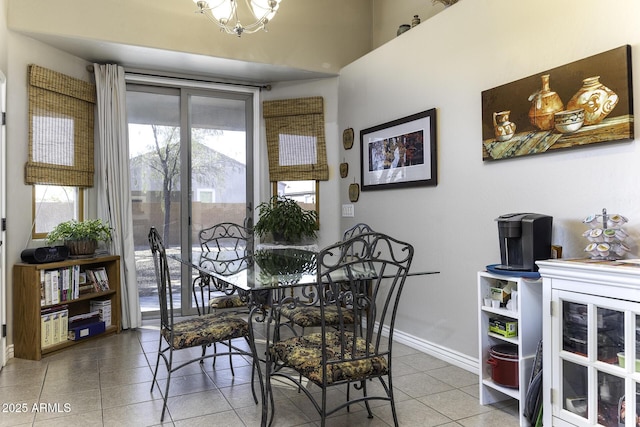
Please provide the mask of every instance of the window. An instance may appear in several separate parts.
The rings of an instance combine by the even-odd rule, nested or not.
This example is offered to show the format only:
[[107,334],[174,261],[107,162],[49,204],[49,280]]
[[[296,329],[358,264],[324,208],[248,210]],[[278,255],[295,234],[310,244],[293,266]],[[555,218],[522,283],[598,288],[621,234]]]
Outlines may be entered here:
[[94,108],[96,93],[95,85],[36,65],[30,65],[28,69],[29,85],[29,154],[25,170],[25,183],[33,186],[32,214],[33,218],[32,239],[45,238],[47,233],[57,224],[73,219],[83,220],[83,188],[93,186],[94,170],[94,148],[93,144]]
[[197,192],[197,196],[195,200],[196,201],[203,203],[214,203],[215,201],[215,190],[213,189],[198,189]]
[[293,199],[306,210],[315,210],[317,214],[319,229],[319,220],[320,216],[319,207],[319,181],[313,180],[306,180],[298,181],[294,180],[292,181],[276,181],[272,183],[273,185],[272,194]]
[[32,234],[32,238],[37,239],[45,238],[48,232],[59,223],[73,219],[80,221],[83,220],[83,201],[84,193],[82,189],[78,187],[47,185],[33,185],[33,216],[34,220]]
[[29,65],[29,157],[25,169],[25,184],[42,184],[63,186],[92,187],[94,174],[94,147],[93,143],[94,123],[94,108],[96,93],[95,85],[34,65]]
[[328,169],[324,128],[324,110],[322,97],[313,97],[270,101],[263,101],[263,116],[265,120],[266,136],[270,181],[275,182],[290,180],[328,180]]

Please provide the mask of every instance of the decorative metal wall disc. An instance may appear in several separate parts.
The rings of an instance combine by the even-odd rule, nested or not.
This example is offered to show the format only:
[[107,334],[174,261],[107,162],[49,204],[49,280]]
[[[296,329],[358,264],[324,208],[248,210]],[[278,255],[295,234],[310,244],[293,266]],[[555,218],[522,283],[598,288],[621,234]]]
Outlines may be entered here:
[[348,173],[349,166],[348,163],[344,162],[345,163],[341,163],[339,167],[340,172],[340,176],[343,178],[347,177]]
[[349,185],[349,198],[351,202],[357,202],[359,198],[360,190],[359,184],[355,183],[353,183]]
[[354,132],[353,128],[348,128],[343,131],[343,145],[346,150],[348,150],[352,148],[354,140]]

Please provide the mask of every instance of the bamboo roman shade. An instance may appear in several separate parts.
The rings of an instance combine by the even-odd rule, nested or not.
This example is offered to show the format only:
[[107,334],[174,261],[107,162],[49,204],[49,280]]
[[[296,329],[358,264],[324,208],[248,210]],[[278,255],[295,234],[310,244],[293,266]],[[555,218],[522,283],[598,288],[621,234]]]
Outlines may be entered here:
[[28,161],[25,167],[25,184],[42,184],[87,187],[93,186],[94,166],[94,105],[96,101],[96,92],[95,85],[36,65],[30,65],[28,71],[29,87],[29,152]]
[[265,119],[270,181],[303,180],[328,180],[328,171],[324,125],[323,97],[310,97],[284,100],[268,101],[263,102],[263,115]]

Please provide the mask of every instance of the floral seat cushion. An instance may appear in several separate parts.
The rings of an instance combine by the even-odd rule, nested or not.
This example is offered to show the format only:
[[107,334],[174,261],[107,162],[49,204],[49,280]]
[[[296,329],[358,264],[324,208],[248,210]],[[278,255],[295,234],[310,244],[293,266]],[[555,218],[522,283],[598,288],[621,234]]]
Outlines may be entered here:
[[173,341],[171,341],[171,332],[167,329],[162,330],[163,337],[176,349],[212,344],[212,343],[225,341],[236,338],[248,336],[249,327],[247,322],[230,314],[220,313],[197,317],[174,323]]
[[[275,343],[271,348],[272,356],[283,363],[299,372],[317,385],[322,385],[322,336],[320,332],[292,338]],[[326,335],[326,352],[328,361],[338,360],[338,363],[327,363],[327,383],[331,384],[335,382],[348,380],[353,381],[364,379],[369,377],[388,374],[388,365],[386,357],[373,355],[363,359],[353,360],[349,351],[345,355],[343,361],[339,360],[341,356],[340,345],[340,332],[331,332]],[[366,341],[362,338],[356,338],[356,352],[355,357],[365,357]],[[350,351],[354,338],[353,333],[345,332],[344,336],[347,347]],[[373,354],[372,346],[369,351]]]
[[[280,308],[281,315],[287,318],[297,325],[304,327],[320,326],[322,317],[321,315],[320,308],[316,306],[297,306],[293,308],[285,306]],[[325,320],[325,324],[334,326],[339,324],[340,320],[337,307],[331,306],[325,308],[324,312]],[[343,320],[344,324],[353,324],[355,321],[352,310],[344,309],[342,311]]]
[[209,304],[210,308],[217,309],[233,308],[246,307],[247,304],[243,301],[241,299],[238,295],[223,295],[225,296],[220,296],[210,299]]

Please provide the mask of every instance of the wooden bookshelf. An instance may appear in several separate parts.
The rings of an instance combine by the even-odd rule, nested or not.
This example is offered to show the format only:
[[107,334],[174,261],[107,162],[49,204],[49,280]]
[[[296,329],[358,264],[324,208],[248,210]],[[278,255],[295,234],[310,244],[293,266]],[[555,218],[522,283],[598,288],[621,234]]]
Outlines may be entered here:
[[[114,255],[83,259],[71,259],[59,262],[39,264],[16,263],[13,268],[14,353],[15,357],[33,360],[40,360],[43,355],[63,349],[85,341],[121,331],[120,286],[120,257]],[[48,347],[42,348],[41,335],[41,316],[42,310],[59,307],[68,306],[69,317],[90,312],[90,301],[95,299],[109,299],[111,303],[111,325],[107,327],[104,333],[76,341],[66,340]],[[41,305],[41,271],[62,269],[79,265],[80,271],[102,267],[106,269],[109,282],[109,290],[81,295],[75,299],[71,299],[54,304]]]

